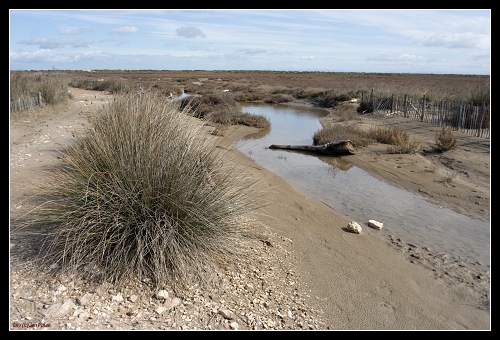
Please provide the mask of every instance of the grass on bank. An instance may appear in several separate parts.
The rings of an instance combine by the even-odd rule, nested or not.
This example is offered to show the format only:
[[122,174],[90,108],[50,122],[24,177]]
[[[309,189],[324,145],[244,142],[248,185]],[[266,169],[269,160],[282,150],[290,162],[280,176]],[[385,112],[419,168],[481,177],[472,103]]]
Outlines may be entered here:
[[218,146],[215,138],[206,132],[207,127],[185,110],[180,110],[179,105],[149,92],[141,96],[119,95],[111,102],[89,115],[89,126],[75,133],[75,144],[63,147],[61,154],[62,164],[47,174],[47,182],[40,184],[41,196],[47,201],[30,214],[28,224],[37,226],[45,234],[41,252],[41,267],[49,266],[58,273],[77,274],[103,282],[124,283],[130,278],[149,279],[156,286],[169,284],[175,291],[193,284],[212,282],[224,266],[236,262],[240,256],[245,256],[251,242],[259,237],[252,221],[252,213],[265,204],[262,194],[254,191],[253,186],[257,181],[231,162],[228,153]]
[[[402,129],[397,126],[373,126],[366,130],[362,129],[353,122],[359,120],[359,115],[351,105],[345,105],[337,108],[335,112],[338,116],[337,121],[343,124],[333,124],[316,131],[313,135],[313,145],[320,145],[341,140],[350,140],[356,148],[364,147],[376,142],[386,144],[388,153],[395,154],[414,154],[422,150],[424,143],[418,139],[412,136],[409,132]],[[442,141],[439,145],[443,145]]]
[[[36,72],[10,71],[10,103],[26,103],[22,107],[35,108],[31,104],[34,98],[38,98],[40,93],[42,99],[42,105],[55,106],[53,105],[63,104],[68,100],[69,96],[67,88],[68,78],[65,73],[49,72]],[[14,120],[25,115],[27,110],[12,111],[10,117]]]
[[226,127],[230,125],[243,125],[263,129],[267,129],[271,127],[271,122],[267,117],[243,112],[240,104],[234,100],[232,93],[220,92],[214,92],[207,95],[186,97],[180,100],[180,109],[185,110],[198,118],[206,121],[210,124],[216,126],[221,125]]

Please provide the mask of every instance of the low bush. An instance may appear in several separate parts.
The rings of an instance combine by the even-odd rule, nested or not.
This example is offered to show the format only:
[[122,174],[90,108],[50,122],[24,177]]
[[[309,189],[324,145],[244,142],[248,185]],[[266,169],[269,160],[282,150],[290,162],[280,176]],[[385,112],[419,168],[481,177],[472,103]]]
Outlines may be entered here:
[[150,280],[155,286],[170,285],[174,291],[198,283],[212,282],[225,265],[237,262],[240,256],[245,256],[251,242],[258,238],[251,214],[265,203],[263,196],[252,189],[256,182],[231,162],[227,152],[217,146],[215,137],[209,135],[200,120],[192,118],[189,112],[179,110],[178,103],[145,92],[142,96],[117,95],[114,101],[104,105],[89,116],[89,125],[75,132],[75,144],[63,147],[60,157],[62,163],[48,173],[46,182],[40,184],[40,197],[46,202],[29,214],[28,225],[38,226],[45,239],[41,247],[41,268],[52,268],[50,272],[72,274],[119,285],[133,278]]
[[363,147],[368,145],[374,142],[365,132],[355,125],[351,124],[335,124],[335,125],[316,131],[313,135],[313,145],[320,145],[340,140],[351,140],[351,141],[355,147]]
[[276,104],[288,102],[290,102],[294,100],[293,96],[286,94],[275,94],[271,96],[264,99],[264,101],[265,103]]
[[243,113],[240,104],[234,100],[233,95],[222,92],[220,93],[215,93],[203,96],[194,96],[183,98],[180,102],[180,110],[186,110],[195,117],[212,123],[226,126],[231,125],[244,125],[259,128],[269,128],[271,124],[269,119],[263,116],[246,113]]
[[417,139],[412,137],[408,131],[403,130],[397,126],[377,126],[369,129],[368,134],[370,137],[381,143],[389,144],[387,149],[389,153],[395,153],[412,154],[416,153],[421,150],[422,146],[423,146],[421,141]]
[[449,127],[442,126],[440,130],[436,131],[435,138],[435,144],[431,145],[433,149],[443,152],[453,149],[456,147],[456,139],[454,135],[453,134],[451,127],[447,126]]

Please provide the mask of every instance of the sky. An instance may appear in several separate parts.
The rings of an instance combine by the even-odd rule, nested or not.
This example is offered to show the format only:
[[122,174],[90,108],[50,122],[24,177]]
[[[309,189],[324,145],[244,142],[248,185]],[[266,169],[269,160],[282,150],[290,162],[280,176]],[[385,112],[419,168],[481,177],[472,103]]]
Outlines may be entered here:
[[237,70],[402,73],[491,75],[491,9],[473,10],[373,10],[321,9],[281,10],[261,9],[233,10],[218,9],[182,10],[131,10],[43,10],[9,9],[10,70]]

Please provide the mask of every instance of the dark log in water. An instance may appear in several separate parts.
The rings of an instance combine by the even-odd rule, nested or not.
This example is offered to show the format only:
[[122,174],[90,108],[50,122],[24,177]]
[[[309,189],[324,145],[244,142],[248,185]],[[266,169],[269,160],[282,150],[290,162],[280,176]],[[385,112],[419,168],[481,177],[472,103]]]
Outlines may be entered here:
[[274,144],[269,147],[271,149],[286,149],[293,150],[316,151],[330,155],[344,155],[355,154],[355,148],[350,140],[341,140],[321,145],[276,145]]

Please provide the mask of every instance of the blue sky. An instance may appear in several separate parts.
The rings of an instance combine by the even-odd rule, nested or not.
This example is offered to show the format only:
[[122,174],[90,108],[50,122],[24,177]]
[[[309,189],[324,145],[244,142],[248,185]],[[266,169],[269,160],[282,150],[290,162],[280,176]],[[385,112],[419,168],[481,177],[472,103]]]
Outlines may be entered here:
[[491,75],[491,10],[336,10],[330,9],[306,10],[203,10],[22,10],[10,9],[10,70],[85,70],[89,69],[132,70],[254,70],[399,73],[465,74]]

